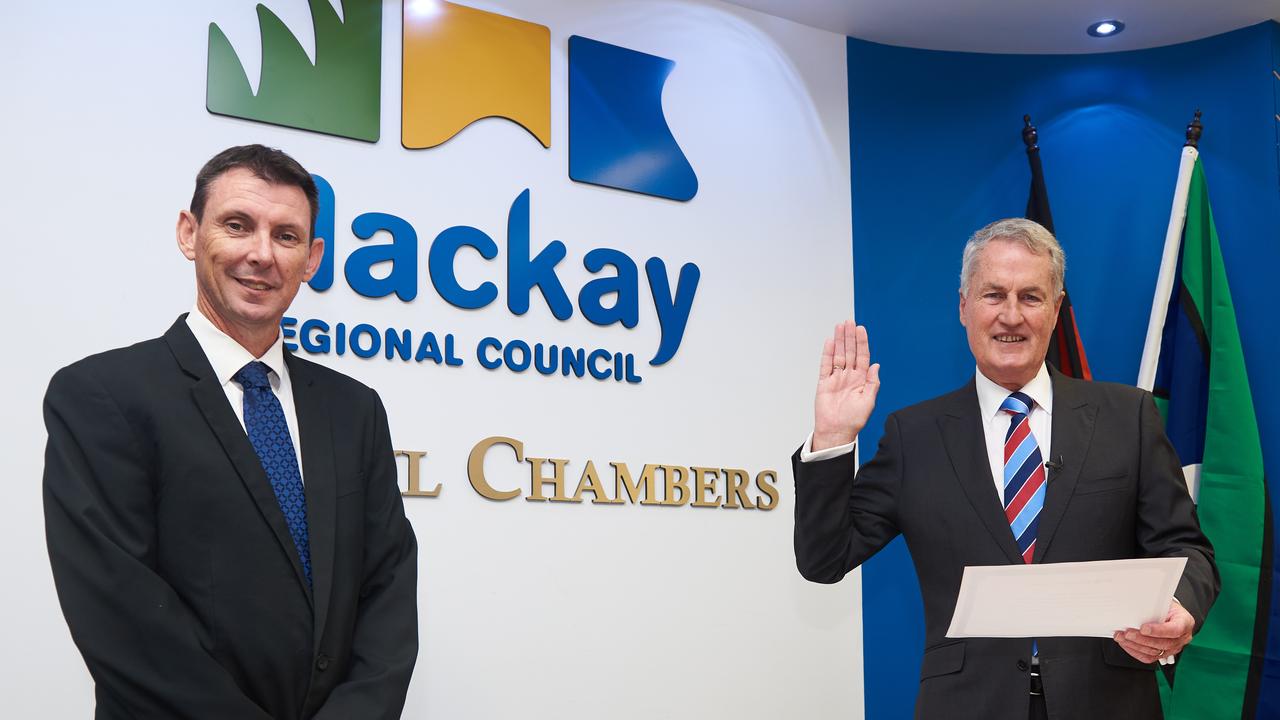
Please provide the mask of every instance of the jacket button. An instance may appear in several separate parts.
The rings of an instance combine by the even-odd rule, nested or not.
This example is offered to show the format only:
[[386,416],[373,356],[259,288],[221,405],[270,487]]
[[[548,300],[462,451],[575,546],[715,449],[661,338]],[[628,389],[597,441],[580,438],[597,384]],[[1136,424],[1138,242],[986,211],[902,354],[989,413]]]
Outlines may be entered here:
[[1023,660],[1018,660],[1016,665],[1019,671],[1027,671],[1029,667],[1027,662]]
[[317,657],[316,664],[316,669],[322,672],[328,669],[329,663],[329,658],[322,654]]

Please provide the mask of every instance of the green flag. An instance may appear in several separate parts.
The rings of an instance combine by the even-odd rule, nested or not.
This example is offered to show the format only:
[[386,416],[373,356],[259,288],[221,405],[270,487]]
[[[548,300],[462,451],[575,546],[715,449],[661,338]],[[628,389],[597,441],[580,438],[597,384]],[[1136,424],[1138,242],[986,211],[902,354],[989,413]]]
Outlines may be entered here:
[[[1256,686],[1263,648],[1254,642],[1265,643],[1270,567],[1266,545],[1270,520],[1260,441],[1239,333],[1201,164],[1194,148],[1185,148],[1165,252],[1138,383],[1152,391],[1183,465],[1191,492],[1197,497],[1201,528],[1213,544],[1223,589],[1202,628],[1160,682],[1165,715],[1169,720],[1200,720],[1253,718],[1249,689]],[[1180,241],[1180,247],[1171,249],[1168,243]]]

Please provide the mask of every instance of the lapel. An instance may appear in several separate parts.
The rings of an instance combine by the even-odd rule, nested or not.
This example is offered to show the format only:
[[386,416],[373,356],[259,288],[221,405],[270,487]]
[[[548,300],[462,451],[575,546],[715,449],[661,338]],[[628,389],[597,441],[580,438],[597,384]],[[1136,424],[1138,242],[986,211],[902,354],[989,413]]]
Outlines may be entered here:
[[1061,463],[1061,469],[1049,471],[1047,479],[1046,496],[1038,528],[1034,561],[1039,562],[1045,555],[1059,526],[1079,478],[1081,468],[1090,446],[1094,431],[1097,406],[1089,402],[1083,391],[1086,382],[1068,377],[1050,366],[1050,372],[1054,395],[1050,450],[1053,459]]
[[300,590],[310,598],[304,574],[284,517],[269,481],[258,457],[227,399],[204,352],[186,324],[184,312],[165,334],[164,338],[180,367],[195,380],[192,390],[192,397],[221,446],[231,461],[264,520],[271,528],[281,549],[291,561]]
[[1022,560],[1005,515],[991,475],[990,463],[986,452],[985,431],[980,417],[975,382],[971,379],[966,386],[946,397],[947,406],[937,420],[953,470],[974,510],[1011,563],[1021,564]]
[[334,577],[334,551],[336,520],[336,484],[332,418],[325,395],[320,391],[313,367],[301,361],[286,349],[285,362],[289,367],[303,458],[304,484],[307,507],[314,593],[315,638],[322,638]]

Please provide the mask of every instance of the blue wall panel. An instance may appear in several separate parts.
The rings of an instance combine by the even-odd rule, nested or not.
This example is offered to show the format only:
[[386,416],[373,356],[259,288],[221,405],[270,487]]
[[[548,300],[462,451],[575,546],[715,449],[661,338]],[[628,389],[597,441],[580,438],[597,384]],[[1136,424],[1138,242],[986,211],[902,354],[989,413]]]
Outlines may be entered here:
[[[883,384],[875,414],[861,436],[864,460],[878,441],[888,412],[958,387],[972,375],[973,365],[957,315],[959,252],[969,233],[995,218],[1023,214],[1028,191],[1028,170],[1020,133],[1022,115],[1029,112],[1040,129],[1042,156],[1057,230],[1068,257],[1068,282],[1088,356],[1097,379],[1133,383],[1136,376],[1186,125],[1197,107],[1204,111],[1205,132],[1200,148],[1237,309],[1269,474],[1280,478],[1280,377],[1269,370],[1280,350],[1274,317],[1280,252],[1280,173],[1276,113],[1278,84],[1272,73],[1280,47],[1279,26],[1268,23],[1187,44],[1134,52],[1079,56],[980,55],[895,48],[851,39],[848,43],[855,303],[859,320],[870,328],[873,360],[883,363]],[[900,539],[863,567],[867,718],[911,718],[923,640],[919,590]],[[1280,518],[1280,488],[1272,486],[1272,502]]]

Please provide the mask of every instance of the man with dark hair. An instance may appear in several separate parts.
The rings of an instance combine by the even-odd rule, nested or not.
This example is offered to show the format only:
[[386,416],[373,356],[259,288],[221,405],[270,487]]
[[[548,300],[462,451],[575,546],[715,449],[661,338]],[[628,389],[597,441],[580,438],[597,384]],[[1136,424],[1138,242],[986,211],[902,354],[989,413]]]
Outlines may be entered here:
[[201,169],[190,209],[179,212],[177,246],[196,268],[196,305],[159,338],[88,357],[54,374],[43,408],[49,436],[44,477],[46,534],[55,583],[68,626],[96,682],[97,718],[399,718],[417,653],[416,542],[400,498],[386,414],[374,390],[335,372],[284,351],[279,322],[303,283],[313,275],[323,254],[324,238],[311,238],[317,206],[315,184],[302,166],[281,151],[253,145],[224,150]]
[[254,176],[273,185],[290,185],[299,188],[304,194],[310,209],[310,216],[313,223],[318,212],[318,191],[311,175],[292,157],[278,149],[253,144],[228,148],[210,159],[197,174],[195,188],[191,202],[190,211],[197,221],[202,220],[211,185],[218,177],[233,169],[240,168],[247,170]]
[[[853,442],[871,415],[880,383],[878,364],[871,364],[866,329],[848,322],[838,325],[821,352],[813,434],[793,457],[796,488],[794,548],[800,574],[814,582],[835,583],[901,533],[910,549],[924,603],[925,643],[915,717],[921,720],[1093,720],[1097,718],[1158,719],[1162,716],[1154,668],[1180,653],[1203,622],[1221,587],[1211,545],[1201,532],[1181,468],[1150,395],[1134,387],[1072,379],[1046,366],[1045,355],[1063,297],[1065,258],[1053,234],[1031,220],[998,220],[973,234],[963,252],[958,313],[977,367],[974,377],[957,391],[891,413],[875,457],[854,472]],[[1138,628],[1118,629],[1113,638],[946,638],[965,566],[1092,561],[1141,557],[1185,557],[1185,569],[1166,615]]]

